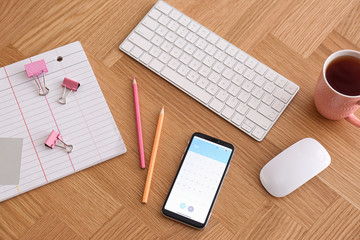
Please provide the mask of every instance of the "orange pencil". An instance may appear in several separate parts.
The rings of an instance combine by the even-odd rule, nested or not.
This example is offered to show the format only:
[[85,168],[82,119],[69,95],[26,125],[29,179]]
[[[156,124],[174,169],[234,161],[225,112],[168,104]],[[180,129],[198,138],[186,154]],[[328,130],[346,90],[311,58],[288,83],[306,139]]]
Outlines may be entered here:
[[147,177],[142,201],[143,203],[147,203],[149,194],[152,177],[153,174],[156,157],[159,144],[160,136],[164,118],[164,107],[163,107],[159,115],[156,132],[151,155]]

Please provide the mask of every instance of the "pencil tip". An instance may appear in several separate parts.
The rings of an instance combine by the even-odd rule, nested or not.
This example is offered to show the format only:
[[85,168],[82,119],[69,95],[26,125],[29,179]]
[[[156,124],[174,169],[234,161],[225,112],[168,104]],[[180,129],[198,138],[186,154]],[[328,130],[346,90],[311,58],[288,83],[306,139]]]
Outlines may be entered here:
[[160,113],[164,113],[164,106],[163,106]]
[[135,84],[136,83],[135,76],[133,78],[133,83]]

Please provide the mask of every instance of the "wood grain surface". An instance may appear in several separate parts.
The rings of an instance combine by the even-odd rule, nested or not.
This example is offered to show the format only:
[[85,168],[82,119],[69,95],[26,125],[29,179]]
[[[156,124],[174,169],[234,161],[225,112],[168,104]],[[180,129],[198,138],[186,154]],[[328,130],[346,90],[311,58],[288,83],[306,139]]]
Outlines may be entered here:
[[[115,158],[4,202],[0,203],[0,239],[224,239],[360,239],[360,130],[343,121],[331,121],[324,118],[316,111],[313,100],[314,88],[324,61],[332,52],[342,49],[360,49],[360,1],[354,0],[167,0],[170,4],[288,78],[300,86],[299,92],[262,142],[257,142],[119,50],[118,46],[154,4],[156,0],[41,0],[22,0],[12,1],[0,0],[0,67],[75,41],[81,41],[128,149],[126,154]],[[163,217],[161,213],[161,207],[179,165],[181,156],[191,135],[196,130],[233,143],[236,151],[208,225],[204,230],[196,230]],[[328,168],[303,186],[285,198],[274,198],[266,192],[259,181],[259,172],[268,161],[290,145],[306,137],[316,138],[327,149],[333,160]],[[165,105],[165,118],[149,200],[147,204],[140,203],[148,170],[140,170],[132,90],[132,75],[137,77],[142,119],[146,162],[148,167],[159,110]]]

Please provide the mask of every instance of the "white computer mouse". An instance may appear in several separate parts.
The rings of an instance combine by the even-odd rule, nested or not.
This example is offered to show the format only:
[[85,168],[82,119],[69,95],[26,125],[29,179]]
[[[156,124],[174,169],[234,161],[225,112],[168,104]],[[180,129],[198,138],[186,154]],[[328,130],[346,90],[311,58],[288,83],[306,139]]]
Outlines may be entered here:
[[310,138],[306,138],[297,142],[286,149],[271,160],[263,167],[260,173],[260,180],[265,189],[272,195],[276,197],[283,197],[289,194],[318,174],[330,165],[331,159],[329,154],[323,146],[317,140]]

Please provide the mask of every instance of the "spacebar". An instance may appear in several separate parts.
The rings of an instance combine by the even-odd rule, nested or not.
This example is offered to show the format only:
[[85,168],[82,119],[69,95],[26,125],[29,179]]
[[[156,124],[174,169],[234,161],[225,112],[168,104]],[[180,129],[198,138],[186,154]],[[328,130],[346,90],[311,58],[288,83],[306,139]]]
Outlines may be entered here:
[[172,68],[166,67],[161,71],[162,75],[169,79],[171,83],[173,83],[178,86],[182,89],[189,93],[194,97],[198,99],[202,102],[206,104],[211,100],[212,96],[208,93],[187,79],[171,69]]

